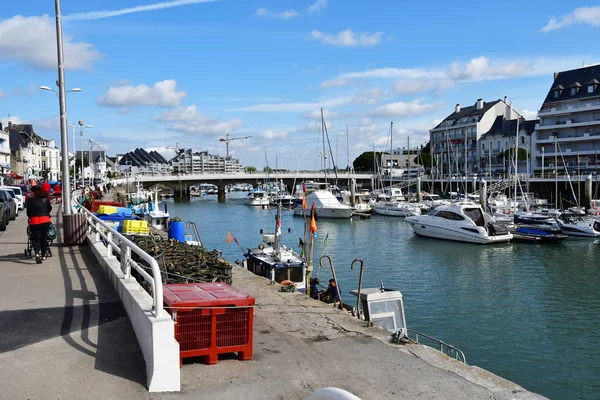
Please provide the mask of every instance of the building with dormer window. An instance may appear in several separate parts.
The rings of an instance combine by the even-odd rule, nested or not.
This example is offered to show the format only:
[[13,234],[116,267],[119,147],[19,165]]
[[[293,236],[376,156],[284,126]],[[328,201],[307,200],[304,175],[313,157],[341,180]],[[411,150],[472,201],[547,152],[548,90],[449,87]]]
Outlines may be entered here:
[[577,169],[590,170],[599,168],[598,159],[598,153],[600,149],[600,65],[596,65],[557,73],[554,74],[554,81],[538,113],[540,121],[536,128],[534,151],[534,159],[537,169],[553,170],[557,168],[561,170],[566,167],[573,171]]

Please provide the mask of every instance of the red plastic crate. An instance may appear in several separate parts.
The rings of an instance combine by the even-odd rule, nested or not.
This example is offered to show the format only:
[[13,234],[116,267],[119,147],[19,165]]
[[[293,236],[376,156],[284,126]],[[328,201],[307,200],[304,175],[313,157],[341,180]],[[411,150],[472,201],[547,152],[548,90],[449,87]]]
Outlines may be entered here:
[[191,283],[189,284],[168,284],[163,286],[163,294],[165,307],[175,322],[175,337],[180,346],[180,363],[185,358],[203,356],[206,363],[210,365],[218,363],[218,354],[237,352],[239,360],[252,360],[252,354],[254,298],[224,283]]

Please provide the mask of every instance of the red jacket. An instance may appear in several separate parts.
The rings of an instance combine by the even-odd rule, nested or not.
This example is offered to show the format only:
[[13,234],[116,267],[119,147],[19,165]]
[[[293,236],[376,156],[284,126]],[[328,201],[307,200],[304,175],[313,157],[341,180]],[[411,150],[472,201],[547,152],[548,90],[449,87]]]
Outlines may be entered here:
[[50,184],[46,181],[44,182],[43,182],[41,186],[43,191],[49,194],[51,189],[50,186]]
[[59,196],[61,193],[61,189],[60,184],[59,186],[58,184],[54,186],[53,192],[55,196]]

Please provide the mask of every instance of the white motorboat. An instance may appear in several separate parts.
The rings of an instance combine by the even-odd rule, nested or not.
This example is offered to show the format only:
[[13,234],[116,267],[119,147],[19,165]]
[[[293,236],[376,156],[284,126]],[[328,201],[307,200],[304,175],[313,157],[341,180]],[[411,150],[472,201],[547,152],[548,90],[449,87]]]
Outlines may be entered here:
[[158,200],[159,195],[157,191],[150,195],[150,201],[147,203],[145,203],[145,209],[143,213],[143,219],[147,221],[149,226],[151,226],[159,230],[167,230],[168,228],[169,213],[167,212],[166,205],[164,211],[160,210]]
[[345,204],[340,203],[336,197],[329,190],[317,190],[306,196],[307,209],[306,210],[301,207],[296,207],[294,210],[294,215],[299,216],[310,216],[310,210],[313,204],[315,205],[315,209],[318,218],[326,218],[347,219],[352,217],[353,208]]
[[493,218],[484,212],[480,205],[470,202],[463,201],[447,205],[439,206],[426,215],[408,217],[406,220],[411,226],[417,235],[441,239],[458,241],[482,244],[486,244],[510,241],[513,237],[506,227],[500,224],[497,224]]
[[269,206],[270,202],[269,198],[268,193],[261,190],[255,190],[247,194],[246,204],[252,206],[258,206],[265,207]]
[[432,208],[447,204],[450,204],[450,202],[441,198],[440,196],[436,194],[424,193],[422,197],[422,199],[421,203],[426,206]]
[[557,222],[564,234],[572,236],[593,237],[600,237],[600,222],[590,217],[584,217],[573,215],[567,215],[565,214],[560,216]]
[[405,202],[399,202],[394,201],[390,202],[376,202],[371,204],[373,211],[377,214],[386,216],[403,217],[407,217],[421,215],[421,208],[417,204],[413,204]]

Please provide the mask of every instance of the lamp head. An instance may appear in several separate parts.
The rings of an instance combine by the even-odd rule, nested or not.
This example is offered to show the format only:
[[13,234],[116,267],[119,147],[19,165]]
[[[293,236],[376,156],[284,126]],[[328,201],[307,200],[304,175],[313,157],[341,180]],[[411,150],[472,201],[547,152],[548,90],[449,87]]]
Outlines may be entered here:
[[75,124],[69,124],[69,127],[75,127]]
[[45,86],[40,86],[38,87],[42,90],[54,90],[50,88],[51,87]]
[[80,88],[74,88],[69,91],[73,92],[80,92],[83,90]]
[[92,125],[87,125],[86,128],[94,128],[94,126]]
[[84,121],[83,120],[79,120],[78,123],[81,127],[82,126],[84,125]]

